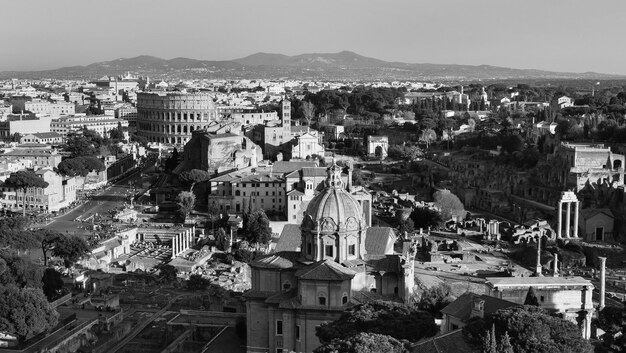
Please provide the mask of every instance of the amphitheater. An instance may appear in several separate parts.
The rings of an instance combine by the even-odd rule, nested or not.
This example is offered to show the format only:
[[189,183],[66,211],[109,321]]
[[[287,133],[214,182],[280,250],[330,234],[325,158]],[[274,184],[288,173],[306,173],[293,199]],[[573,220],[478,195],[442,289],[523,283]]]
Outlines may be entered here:
[[190,140],[193,131],[202,129],[218,119],[218,111],[210,94],[204,93],[162,92],[137,92],[137,128],[138,134],[145,137],[148,141],[182,146]]

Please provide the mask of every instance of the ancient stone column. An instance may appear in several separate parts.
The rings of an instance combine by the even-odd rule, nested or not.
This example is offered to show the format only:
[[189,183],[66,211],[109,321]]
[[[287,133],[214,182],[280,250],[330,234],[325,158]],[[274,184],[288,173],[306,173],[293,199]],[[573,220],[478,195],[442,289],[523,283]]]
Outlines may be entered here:
[[563,228],[562,221],[562,211],[563,213],[562,204],[564,204],[560,201],[559,200],[558,207],[558,227],[557,234],[558,238],[562,238],[562,226]]
[[558,277],[558,254],[556,253],[554,254],[553,267],[553,277]]
[[536,270],[536,276],[538,277],[542,276],[542,268],[540,259],[541,257],[541,236],[538,236],[537,241],[537,251]]
[[565,227],[566,233],[566,238],[570,238],[570,229],[571,221],[570,217],[571,213],[571,202],[569,202],[567,203],[566,212],[566,229]]
[[580,201],[576,201],[575,203],[574,212],[574,233],[573,237],[576,238],[578,237],[578,229],[579,211],[579,207]]
[[605,306],[605,293],[606,271],[606,257],[599,257],[600,263],[600,293],[599,306],[599,310],[602,310]]

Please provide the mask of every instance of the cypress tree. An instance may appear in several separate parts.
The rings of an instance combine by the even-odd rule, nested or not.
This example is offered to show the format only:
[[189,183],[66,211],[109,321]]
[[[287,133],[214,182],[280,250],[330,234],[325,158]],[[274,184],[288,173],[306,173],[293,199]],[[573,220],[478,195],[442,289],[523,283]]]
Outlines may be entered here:
[[510,338],[507,331],[505,331],[505,333],[502,338],[498,346],[498,352],[503,353],[514,353],[514,351],[510,341]]

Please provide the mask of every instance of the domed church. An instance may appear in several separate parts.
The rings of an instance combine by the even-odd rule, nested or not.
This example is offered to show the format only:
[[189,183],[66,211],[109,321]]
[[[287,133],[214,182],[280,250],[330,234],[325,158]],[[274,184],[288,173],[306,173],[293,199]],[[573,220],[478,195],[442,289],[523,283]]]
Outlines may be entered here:
[[407,301],[412,294],[414,283],[414,254],[410,249],[403,254],[394,253],[393,246],[395,236],[389,227],[368,227],[361,204],[346,188],[341,177],[341,167],[334,163],[329,167],[324,189],[309,202],[301,226],[301,238],[300,251],[282,251],[261,257],[251,264],[252,288],[244,294],[247,311],[247,352],[311,352],[320,345],[314,329],[321,323],[336,320],[347,307],[377,299]]

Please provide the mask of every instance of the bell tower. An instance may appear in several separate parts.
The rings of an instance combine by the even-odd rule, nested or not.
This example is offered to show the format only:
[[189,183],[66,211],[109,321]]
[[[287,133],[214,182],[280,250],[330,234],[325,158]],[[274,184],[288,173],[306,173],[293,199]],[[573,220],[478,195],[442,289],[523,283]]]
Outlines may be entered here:
[[291,102],[287,99],[283,99],[282,104],[282,113],[281,118],[282,126],[287,129],[286,130],[290,132],[291,130]]

